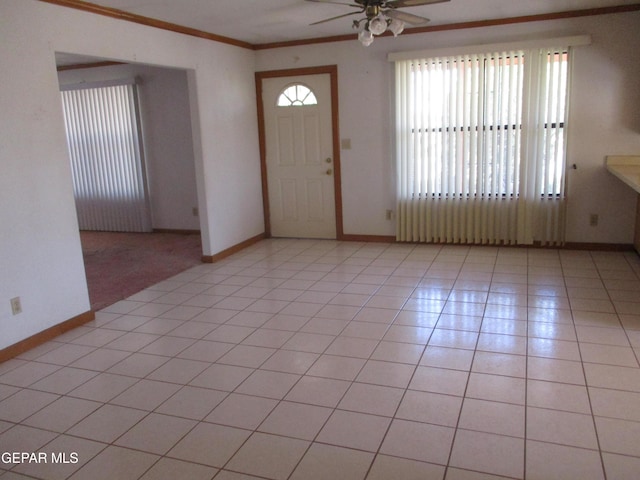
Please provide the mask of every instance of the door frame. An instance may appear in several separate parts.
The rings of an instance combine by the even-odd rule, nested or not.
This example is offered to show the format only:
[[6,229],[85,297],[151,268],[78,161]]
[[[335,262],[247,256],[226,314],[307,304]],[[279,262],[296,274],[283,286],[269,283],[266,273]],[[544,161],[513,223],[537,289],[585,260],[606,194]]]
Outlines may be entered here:
[[330,78],[331,102],[332,144],[334,179],[334,193],[336,232],[336,240],[344,239],[341,181],[340,145],[339,132],[338,109],[339,105],[338,96],[337,64],[324,66],[256,72],[255,77],[258,123],[259,144],[265,231],[266,238],[271,238],[270,208],[267,175],[265,128],[264,108],[262,90],[264,79],[283,77],[304,76],[309,75],[328,74]]

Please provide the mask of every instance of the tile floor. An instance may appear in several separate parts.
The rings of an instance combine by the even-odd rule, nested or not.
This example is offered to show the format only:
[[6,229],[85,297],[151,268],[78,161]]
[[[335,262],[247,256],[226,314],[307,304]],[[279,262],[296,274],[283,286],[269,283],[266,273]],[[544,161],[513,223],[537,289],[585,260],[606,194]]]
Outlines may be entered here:
[[98,312],[95,321],[0,365],[0,451],[77,454],[78,463],[0,463],[0,480],[24,478],[71,479],[340,479],[631,479],[640,476],[640,258],[634,254],[530,249],[351,243],[298,240],[266,240],[214,265],[200,265]]

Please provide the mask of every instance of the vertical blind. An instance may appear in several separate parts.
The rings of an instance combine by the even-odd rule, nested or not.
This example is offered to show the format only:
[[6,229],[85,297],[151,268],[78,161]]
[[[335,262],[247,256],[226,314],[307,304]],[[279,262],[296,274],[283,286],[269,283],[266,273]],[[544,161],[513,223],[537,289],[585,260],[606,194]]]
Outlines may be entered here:
[[87,230],[143,232],[151,230],[151,226],[139,124],[136,89],[133,83],[87,88],[71,88],[61,91],[68,145],[72,168],[75,200],[80,229]]
[[531,243],[536,240],[546,244],[558,244],[563,242],[564,180],[564,145],[568,68],[568,49],[562,47],[531,50],[512,50],[396,61],[397,235],[399,241],[493,244]]

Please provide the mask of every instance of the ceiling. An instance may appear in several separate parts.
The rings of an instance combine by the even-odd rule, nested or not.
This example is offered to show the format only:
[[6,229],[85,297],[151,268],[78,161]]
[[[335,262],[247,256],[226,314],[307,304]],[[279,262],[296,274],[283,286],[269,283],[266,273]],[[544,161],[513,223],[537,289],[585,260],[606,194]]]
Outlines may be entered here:
[[[167,22],[213,34],[231,38],[255,45],[349,34],[353,33],[352,20],[361,17],[356,15],[312,26],[311,23],[358,10],[352,7],[327,3],[318,3],[302,0],[91,0],[87,3],[120,10],[136,15]],[[638,4],[638,0],[452,0],[446,3],[404,8],[406,12],[431,18],[430,26],[465,22],[487,20],[596,8]],[[337,2],[349,3],[349,0],[331,0]]]

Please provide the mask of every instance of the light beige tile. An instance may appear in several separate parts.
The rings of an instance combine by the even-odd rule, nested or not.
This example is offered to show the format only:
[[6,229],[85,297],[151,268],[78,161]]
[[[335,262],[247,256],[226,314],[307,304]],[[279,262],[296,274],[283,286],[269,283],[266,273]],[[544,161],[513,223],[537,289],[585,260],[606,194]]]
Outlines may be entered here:
[[375,360],[368,360],[357,376],[357,382],[368,383],[400,388],[404,388],[408,385],[415,370],[415,366],[411,365],[390,362],[386,362]]
[[0,419],[12,422],[20,422],[35,413],[41,409],[57,400],[59,396],[54,394],[27,390],[21,390],[16,393],[0,401]]
[[61,397],[33,415],[23,421],[24,424],[35,427],[62,433],[87,416],[99,408],[101,403],[69,397]]
[[585,414],[591,414],[591,409],[589,396],[585,386],[534,380],[529,380],[527,384],[527,402],[528,406],[552,409]]
[[105,405],[100,408],[68,430],[69,434],[101,442],[111,443],[139,421],[146,416],[146,412],[129,408],[111,405]]
[[458,427],[465,429],[524,438],[525,428],[525,406],[481,400],[465,398],[459,420]]
[[206,423],[200,423],[192,430],[169,451],[167,456],[173,458],[215,467],[223,467],[227,462],[237,451],[244,443],[251,433],[245,430],[224,426]]
[[138,378],[129,377],[107,373],[100,373],[77,388],[71,391],[68,395],[95,401],[107,402],[118,395],[137,382]]
[[198,340],[182,351],[177,356],[180,358],[190,360],[206,362],[215,362],[232,349],[234,345],[230,343],[219,342],[206,340]]
[[114,443],[120,446],[157,454],[162,455],[166,453],[188,432],[196,425],[196,421],[171,416],[152,413],[143,419],[129,430]]
[[363,479],[374,457],[373,453],[365,452],[329,445],[313,443],[302,459],[290,478],[292,480],[318,480],[338,478],[346,480],[359,480]]
[[592,416],[575,413],[562,411],[542,409],[533,407],[527,408],[527,439],[560,444],[590,449],[598,449],[598,444]]
[[601,450],[606,452],[640,457],[640,423],[608,418],[598,417],[594,417],[595,419],[597,432]]
[[525,379],[498,375],[475,373],[471,373],[469,379],[465,395],[466,398],[470,398],[523,405],[525,402],[525,394],[526,386]]
[[479,332],[483,322],[481,316],[471,316],[448,314],[443,313],[440,316],[437,323],[437,328],[440,329],[459,330],[475,332]]
[[73,367],[64,367],[30,386],[31,389],[60,394],[66,394],[97,375],[98,372],[72,368]]
[[350,386],[350,382],[341,380],[329,379],[318,377],[303,376],[298,382],[290,391],[285,398],[287,400],[315,405],[331,407],[336,407],[343,396]]
[[[27,463],[16,466],[12,471],[39,478],[44,478],[54,480],[63,480],[68,478],[76,471],[85,465],[101,451],[108,446],[106,444],[95,442],[80,438],[64,435],[60,435],[39,450],[47,455],[48,463]],[[63,455],[62,461],[66,461],[66,463],[53,463],[53,455],[59,456]],[[77,463],[74,463],[70,453],[77,453]]]
[[640,458],[623,455],[619,455],[607,453],[603,453],[603,462],[607,477],[610,480],[625,480],[637,476],[637,472],[640,471]]
[[436,328],[433,332],[429,340],[429,346],[435,346],[474,350],[476,347],[478,336],[477,332]]
[[640,422],[640,393],[592,387],[588,389],[594,416],[598,416],[615,418]]
[[99,480],[104,480],[117,478],[122,480],[137,479],[152,465],[157,461],[158,456],[146,453],[113,446],[109,446],[78,471],[70,478],[77,480],[88,478]]
[[335,410],[318,435],[316,440],[320,442],[349,448],[353,448],[367,451],[376,452],[382,441],[386,432],[391,419],[389,418],[359,413]]
[[424,345],[408,344],[394,342],[380,341],[377,345],[374,351],[371,355],[371,360],[376,360],[416,365],[419,361],[424,350]]
[[569,324],[553,322],[530,321],[528,324],[528,334],[530,338],[543,338],[561,340],[572,341],[576,341],[576,332],[573,324]]
[[222,365],[214,364],[191,381],[189,385],[215,389],[225,391],[232,391],[246,379],[253,371],[253,369],[243,367],[227,365]]
[[537,357],[529,357],[527,367],[528,378],[538,380],[542,380],[580,385],[584,385],[585,383],[583,368],[581,362],[576,362],[556,359],[552,359]]
[[186,384],[211,365],[207,362],[203,362],[176,358],[172,358],[146,377],[147,379],[180,384]]
[[226,392],[202,388],[188,386],[184,386],[177,392],[156,408],[156,412],[179,417],[197,420],[201,420],[208,414],[227,396]]
[[282,349],[316,353],[323,353],[336,337],[330,335],[326,335],[302,332],[298,332],[291,337],[283,346]]
[[279,399],[283,399],[300,378],[300,375],[291,374],[287,373],[258,370],[251,374],[235,391],[238,393],[261,396],[269,398]]
[[638,362],[631,347],[627,347],[607,345],[582,343],[580,347],[583,362],[585,362],[639,368]]
[[[38,451],[59,435],[53,432],[43,430],[22,425],[16,425],[0,434],[0,443],[3,447],[3,453],[7,451],[12,452],[25,452],[29,453]],[[3,460],[3,465],[10,469],[14,464],[10,462],[5,464]]]
[[392,423],[380,449],[380,453],[410,459],[442,465],[447,464],[454,435],[455,429],[447,427],[416,422],[396,419]]
[[262,364],[261,369],[270,370],[288,373],[303,374],[307,372],[308,370],[318,358],[319,354],[310,353],[285,350],[277,350],[266,362]]
[[521,355],[525,354],[527,349],[527,341],[525,337],[510,335],[487,333],[480,333],[477,346],[477,350],[480,351]]
[[341,336],[354,337],[375,340],[382,340],[390,325],[386,324],[369,322],[353,321],[341,332]]
[[433,393],[408,390],[405,395],[395,416],[396,418],[452,427],[456,427],[458,422],[462,405],[462,398],[456,396]]
[[444,478],[445,469],[443,466],[406,459],[393,457],[385,455],[378,455],[375,460],[367,477],[368,480],[385,480],[395,478],[400,478],[404,480],[435,480]]
[[262,432],[306,440],[313,440],[333,411],[329,408],[283,401],[277,405],[277,406],[262,423],[258,430]]
[[419,364],[423,366],[437,367],[460,370],[470,370],[473,358],[474,352],[470,350],[433,346],[429,345],[426,348]]
[[331,355],[321,355],[307,373],[308,375],[352,381],[356,378],[366,362],[364,359]]
[[354,382],[349,389],[340,402],[337,408],[358,412],[391,417],[395,414],[404,393],[403,389]]
[[580,351],[578,347],[578,342],[560,340],[556,339],[540,338],[530,338],[528,341],[528,355],[536,357],[554,358],[563,360],[580,361]]
[[588,387],[598,387],[640,392],[640,369],[627,367],[606,365],[585,363],[584,368]]
[[443,369],[439,368],[418,366],[410,382],[409,387],[411,389],[451,395],[463,396],[466,386],[469,373],[465,371]]
[[575,328],[580,342],[620,346],[625,347],[629,347],[629,340],[627,337],[623,328],[607,328],[579,325]]
[[117,405],[150,411],[156,408],[180,389],[180,385],[144,379],[130,387],[125,391],[110,401],[110,403]]
[[462,468],[492,474],[518,478],[523,478],[524,470],[524,439],[497,435],[488,433],[470,431],[459,429],[456,434],[451,454],[450,466]]
[[526,464],[527,478],[536,478],[552,480],[578,479],[593,480],[604,480],[604,476],[600,456],[597,451],[534,441],[526,441],[527,455]]
[[62,367],[56,365],[32,362],[26,362],[0,376],[0,383],[20,387],[27,387],[55,372]]
[[140,480],[173,480],[178,479],[201,480],[211,480],[218,470],[210,467],[168,458],[161,458],[153,467],[142,476]]
[[276,400],[232,393],[223,401],[206,417],[206,421],[214,423],[253,430],[267,417],[277,404]]
[[227,465],[228,469],[245,473],[264,476],[277,480],[284,480],[288,478],[308,448],[309,443],[305,441],[260,433],[254,433],[233,457]]
[[526,374],[526,357],[522,355],[517,355],[489,352],[476,352],[472,367],[473,372],[489,374],[502,375],[525,378]]

